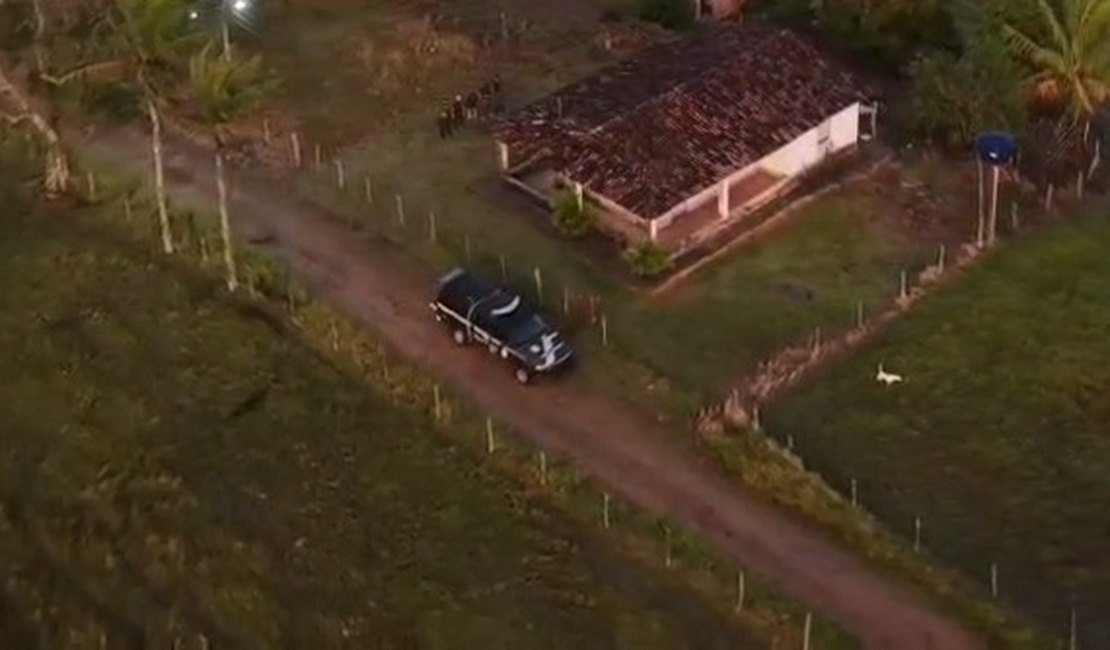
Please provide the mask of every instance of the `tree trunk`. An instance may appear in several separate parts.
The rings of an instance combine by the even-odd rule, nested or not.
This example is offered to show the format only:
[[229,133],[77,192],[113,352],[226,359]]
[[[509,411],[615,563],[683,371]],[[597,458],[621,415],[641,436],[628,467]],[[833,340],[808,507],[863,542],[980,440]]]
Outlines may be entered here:
[[156,201],[163,248],[164,253],[171,255],[174,251],[174,247],[168,212],[164,178],[162,146],[162,133],[160,117],[157,107],[153,100],[147,100],[148,115],[151,123],[151,140],[154,174]]
[[33,53],[35,58],[36,72],[39,76],[46,73],[46,60],[43,42],[46,30],[46,18],[41,6],[41,0],[32,0],[32,7],[35,19],[35,29],[33,39]]
[[16,86],[12,80],[5,61],[0,61],[0,97],[7,97],[16,110],[14,114],[1,114],[10,124],[17,124],[23,122],[29,123],[45,143],[46,148],[43,187],[46,196],[53,198],[66,192],[70,183],[70,170],[69,161],[61,141],[61,137],[48,118],[45,110],[38,109],[33,105],[31,97]]
[[216,178],[219,202],[219,209],[220,225],[223,248],[223,255],[227,276],[227,287],[230,292],[234,292],[238,286],[237,273],[234,258],[227,202],[227,187],[225,177],[223,155],[218,146],[215,154]]

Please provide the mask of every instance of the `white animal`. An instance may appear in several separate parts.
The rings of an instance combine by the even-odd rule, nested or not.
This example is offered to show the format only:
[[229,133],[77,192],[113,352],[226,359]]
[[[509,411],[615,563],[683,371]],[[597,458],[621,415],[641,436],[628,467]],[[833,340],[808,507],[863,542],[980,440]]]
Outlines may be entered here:
[[885,371],[882,363],[880,362],[878,366],[876,377],[876,381],[889,386],[893,384],[903,382],[904,378],[898,374],[890,373]]

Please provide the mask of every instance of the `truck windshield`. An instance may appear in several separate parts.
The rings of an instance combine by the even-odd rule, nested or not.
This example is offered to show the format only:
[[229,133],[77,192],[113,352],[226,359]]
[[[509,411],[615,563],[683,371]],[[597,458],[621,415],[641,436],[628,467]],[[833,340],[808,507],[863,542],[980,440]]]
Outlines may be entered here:
[[517,345],[538,337],[549,329],[545,321],[538,315],[522,309],[518,309],[511,313],[499,319],[507,340],[510,344]]

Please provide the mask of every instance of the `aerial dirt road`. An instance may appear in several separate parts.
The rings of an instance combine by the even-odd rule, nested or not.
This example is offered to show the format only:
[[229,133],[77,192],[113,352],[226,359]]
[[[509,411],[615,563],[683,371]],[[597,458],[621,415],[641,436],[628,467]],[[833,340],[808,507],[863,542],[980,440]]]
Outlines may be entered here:
[[[475,400],[481,407],[553,453],[563,455],[626,498],[701,533],[735,561],[786,594],[846,626],[871,650],[972,650],[986,646],[956,622],[941,615],[908,588],[891,581],[853,555],[731,481],[709,461],[668,441],[653,422],[606,398],[564,385],[518,386],[501,365],[473,349],[457,349],[426,308],[434,276],[385,244],[370,244],[321,208],[295,196],[288,182],[240,174],[235,177],[231,212],[237,231],[247,236],[272,238],[267,246],[280,255],[315,295],[362,322],[392,344],[400,352]],[[167,185],[177,204],[214,208],[216,194],[211,153],[173,137],[166,142]],[[122,171],[146,178],[150,166],[148,143],[143,133],[123,130],[100,133],[82,146],[87,154]]]

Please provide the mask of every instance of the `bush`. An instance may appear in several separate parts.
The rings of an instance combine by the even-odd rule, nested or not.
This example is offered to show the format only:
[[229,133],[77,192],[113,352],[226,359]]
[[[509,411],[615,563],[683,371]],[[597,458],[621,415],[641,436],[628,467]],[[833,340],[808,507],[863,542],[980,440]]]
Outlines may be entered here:
[[128,121],[142,115],[142,106],[139,92],[132,86],[121,83],[90,83],[84,87],[84,103],[92,110],[118,121]]
[[593,228],[594,218],[589,205],[583,202],[581,208],[575,195],[571,193],[565,193],[556,200],[554,219],[554,225],[563,235],[573,239],[584,237]]
[[680,30],[687,29],[694,24],[695,17],[692,4],[689,0],[639,0],[639,15],[642,20],[659,24],[667,29]]
[[644,241],[628,249],[625,254],[625,258],[634,274],[642,278],[650,278],[658,276],[671,268],[672,263],[668,254],[653,243]]
[[1002,129],[1020,133],[1025,121],[1025,109],[1021,91],[1021,73],[1010,57],[999,39],[985,33],[970,42],[961,56],[940,52],[921,57],[911,65],[911,120],[915,134],[937,140],[949,146],[968,146],[977,133],[990,129]]

